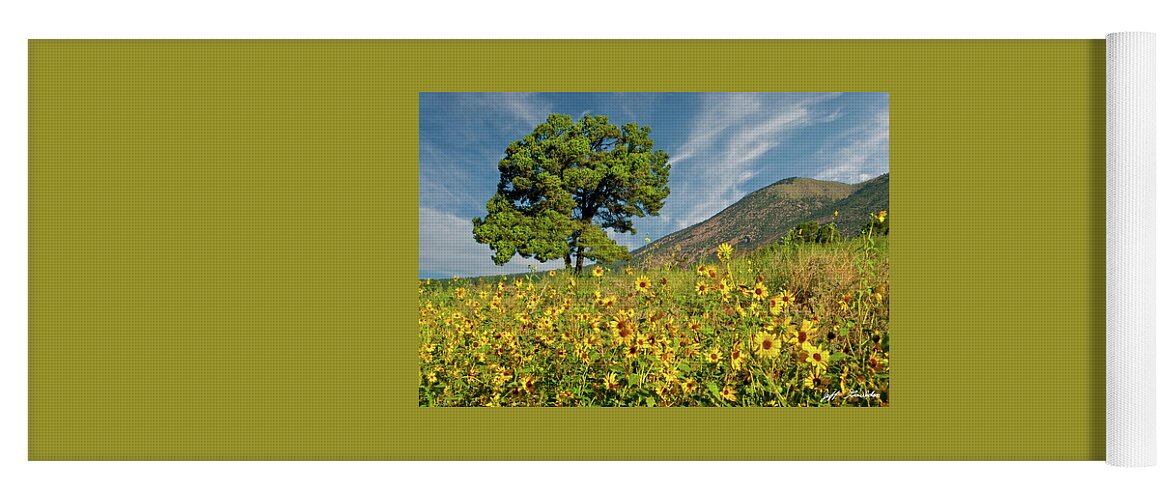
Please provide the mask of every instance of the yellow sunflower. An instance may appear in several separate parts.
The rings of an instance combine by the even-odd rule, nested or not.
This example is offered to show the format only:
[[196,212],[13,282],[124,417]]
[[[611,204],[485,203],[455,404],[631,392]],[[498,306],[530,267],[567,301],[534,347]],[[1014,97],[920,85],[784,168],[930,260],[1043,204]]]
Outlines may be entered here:
[[776,316],[783,312],[783,308],[777,296],[773,296],[768,299],[768,310],[771,315]]
[[795,299],[791,292],[787,290],[782,290],[779,295],[780,302],[783,307],[790,307],[795,303]]
[[816,337],[817,329],[814,323],[808,320],[802,320],[800,327],[790,326],[787,332],[788,337],[786,341],[799,347],[810,345],[812,340]]
[[850,294],[843,294],[839,300],[838,304],[840,308],[843,312],[850,310],[852,304],[854,300],[854,296]]
[[733,402],[737,400],[737,393],[734,387],[726,385],[721,391],[721,396],[725,399]]
[[518,379],[518,391],[527,393],[531,393],[535,387],[535,383],[534,378],[528,375],[524,375]]
[[698,387],[697,381],[691,378],[689,378],[680,382],[681,389],[684,394],[688,394],[695,391]]
[[592,271],[592,274],[596,277],[601,277],[604,275],[605,271],[601,266],[595,266]]
[[735,345],[733,349],[730,356],[731,364],[733,370],[739,370],[742,368],[745,361],[745,357],[739,345]]
[[811,389],[815,389],[822,385],[821,373],[817,370],[812,370],[806,377],[804,381],[804,387]]
[[630,343],[635,339],[637,332],[636,327],[636,323],[631,319],[623,317],[610,322],[611,329],[617,339],[621,343],[626,344]]
[[712,347],[705,356],[705,360],[711,363],[718,363],[722,358],[722,353],[718,347]]
[[639,292],[644,293],[649,293],[651,290],[651,281],[644,275],[640,275],[636,280],[636,287]]
[[730,260],[734,249],[729,243],[723,243],[718,246],[717,253],[718,257],[721,262],[726,262]]
[[615,373],[611,371],[603,380],[606,389],[612,391],[617,391],[621,386]]
[[639,357],[645,349],[637,342],[630,344],[626,346],[625,351],[625,357],[628,359],[633,359]]
[[756,336],[756,350],[759,355],[766,358],[776,358],[780,352],[780,344],[778,340],[773,334],[766,332],[762,332]]
[[708,283],[703,281],[696,282],[695,289],[696,293],[701,296],[706,295],[711,291],[711,287]]
[[829,356],[829,352],[820,346],[816,346],[812,344],[808,344],[803,348],[806,352],[806,362],[810,364],[815,370],[824,370],[828,368]]
[[768,298],[769,294],[768,288],[761,282],[757,282],[753,288],[749,291],[752,298],[756,301],[763,301]]

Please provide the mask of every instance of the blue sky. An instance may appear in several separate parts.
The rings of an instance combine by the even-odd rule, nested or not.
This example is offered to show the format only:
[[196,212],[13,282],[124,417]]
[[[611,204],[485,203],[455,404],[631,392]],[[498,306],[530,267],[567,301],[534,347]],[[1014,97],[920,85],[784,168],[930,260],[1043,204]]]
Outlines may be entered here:
[[419,97],[420,143],[419,277],[476,276],[523,272],[532,264],[543,270],[563,267],[561,261],[542,263],[516,257],[502,267],[491,263],[491,248],[473,241],[471,218],[486,215],[485,207],[499,180],[497,165],[508,145],[530,132],[551,113],[568,114],[576,118],[587,114],[608,116],[611,122],[624,123],[632,121],[650,127],[655,146],[670,153],[670,193],[659,216],[634,220],[638,234],[615,234],[615,239],[632,250],[646,243],[644,238],[656,239],[709,218],[751,192],[790,176],[855,183],[889,172],[889,102],[887,93],[421,93]]

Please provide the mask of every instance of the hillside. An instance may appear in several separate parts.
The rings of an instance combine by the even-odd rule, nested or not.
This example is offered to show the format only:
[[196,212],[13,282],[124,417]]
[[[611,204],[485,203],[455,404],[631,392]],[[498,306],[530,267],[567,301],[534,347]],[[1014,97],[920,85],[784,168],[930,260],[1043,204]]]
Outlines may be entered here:
[[839,212],[837,228],[846,238],[856,235],[868,220],[868,214],[889,208],[889,173],[872,179],[858,184],[849,184],[805,178],[787,178],[749,194],[709,219],[671,234],[633,252],[636,260],[653,259],[677,251],[679,255],[691,260],[710,256],[721,242],[731,242],[737,249],[747,251],[778,241],[795,225],[806,221],[829,222],[835,210]]

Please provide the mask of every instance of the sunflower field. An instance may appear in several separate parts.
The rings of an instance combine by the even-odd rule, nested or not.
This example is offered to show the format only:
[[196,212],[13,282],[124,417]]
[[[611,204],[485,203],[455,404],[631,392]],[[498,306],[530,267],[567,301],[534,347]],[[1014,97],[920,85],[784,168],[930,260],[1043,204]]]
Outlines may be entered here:
[[[889,402],[889,267],[886,236],[872,232],[853,239],[826,243],[791,242],[769,246],[742,255],[730,244],[719,245],[716,259],[687,266],[587,268],[580,274],[564,271],[476,279],[424,280],[419,282],[419,406],[887,406]],[[886,219],[885,212],[870,217]]]

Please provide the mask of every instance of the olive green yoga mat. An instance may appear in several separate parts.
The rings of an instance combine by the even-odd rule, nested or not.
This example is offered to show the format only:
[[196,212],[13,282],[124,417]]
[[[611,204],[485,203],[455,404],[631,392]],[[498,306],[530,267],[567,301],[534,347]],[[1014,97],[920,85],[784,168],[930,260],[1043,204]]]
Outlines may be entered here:
[[[890,41],[33,41],[29,43],[29,454],[30,460],[493,459],[1102,460],[1105,456],[1105,41],[1099,40]],[[419,93],[457,92],[881,92],[889,95],[890,239],[890,406],[880,408],[420,408],[418,341]]]

